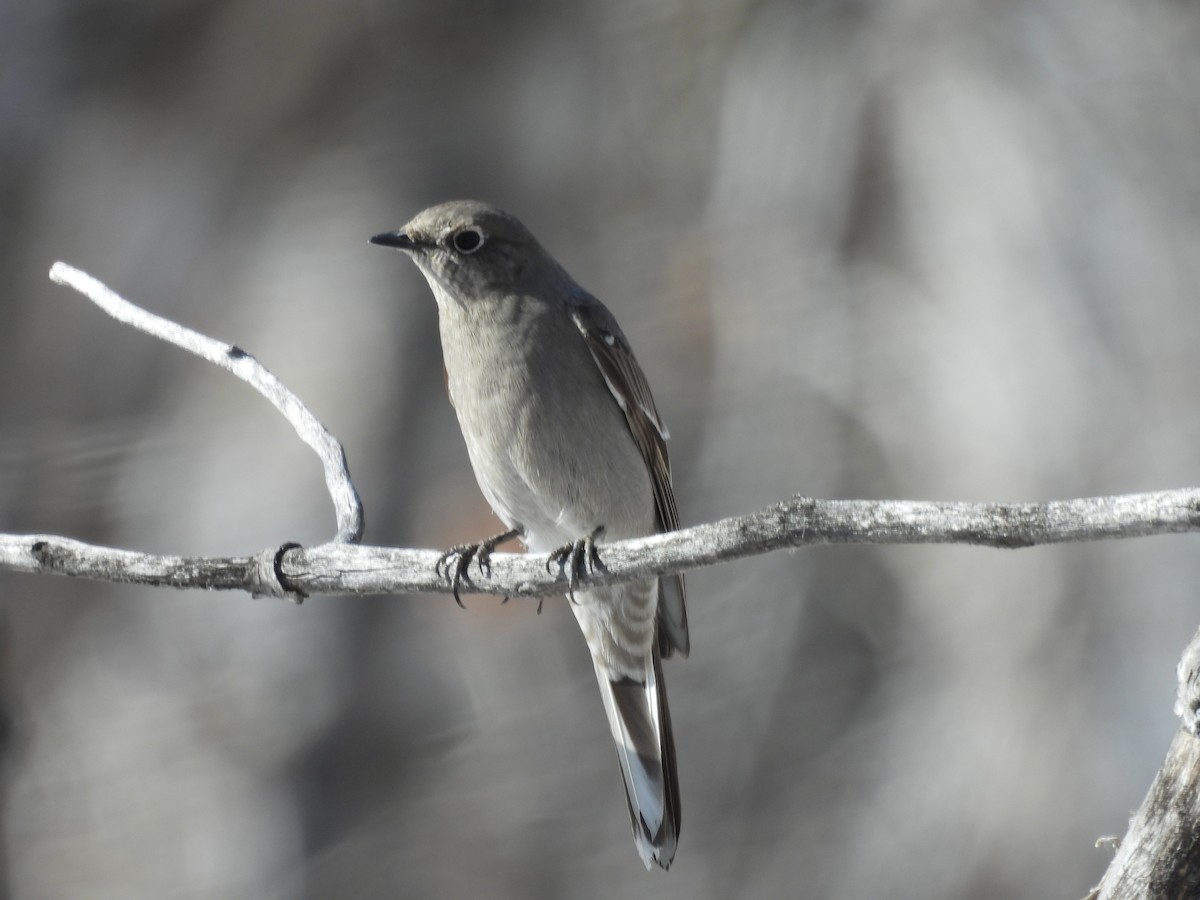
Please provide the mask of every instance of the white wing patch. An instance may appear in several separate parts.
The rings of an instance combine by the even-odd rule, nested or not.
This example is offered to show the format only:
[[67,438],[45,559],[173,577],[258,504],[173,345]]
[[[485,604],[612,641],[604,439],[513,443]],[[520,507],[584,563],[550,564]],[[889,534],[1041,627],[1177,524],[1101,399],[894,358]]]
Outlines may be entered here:
[[[572,309],[570,314],[608,389],[622,411],[635,443],[641,453],[651,480],[660,531],[670,531],[678,527],[678,514],[673,492],[666,443],[670,435],[658,414],[646,380],[623,336],[608,312],[596,301],[596,309]],[[681,656],[687,656],[690,649],[683,578],[680,574],[660,582],[656,632],[659,652],[667,658],[677,649]]]
[[[609,373],[610,366],[598,356],[593,345],[594,335],[577,312],[572,312],[572,319],[583,335],[589,350],[601,373],[606,385],[622,411],[628,414],[628,404],[630,399],[613,381]],[[671,438],[669,431],[658,415],[656,409],[645,397],[634,397],[637,406],[665,442]],[[617,337],[608,331],[598,331],[598,335],[604,344],[611,348],[617,348]]]
[[627,413],[627,399],[613,383],[604,369],[600,367],[601,374],[611,394],[613,395],[622,411]]

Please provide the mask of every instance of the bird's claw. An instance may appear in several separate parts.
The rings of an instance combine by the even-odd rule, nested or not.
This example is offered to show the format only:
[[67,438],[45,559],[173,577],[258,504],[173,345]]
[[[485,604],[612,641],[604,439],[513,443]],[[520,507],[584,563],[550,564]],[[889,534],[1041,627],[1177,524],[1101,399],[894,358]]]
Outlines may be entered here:
[[[462,603],[459,590],[463,577],[468,575],[471,560],[477,556],[481,549],[482,544],[461,544],[453,547],[442,554],[435,564],[435,573],[440,577],[445,577],[451,584],[452,596],[459,607],[465,609],[465,605]],[[452,557],[455,558],[453,563],[449,563]]]
[[[520,532],[514,529],[476,543],[458,544],[442,554],[435,564],[435,574],[451,582],[452,594],[458,606],[465,609],[460,596],[459,589],[464,577],[469,581],[469,570],[472,560],[476,560],[481,574],[491,577],[491,567],[490,558],[496,546],[517,536]],[[456,558],[452,565],[449,561],[452,557]]]
[[605,526],[600,526],[588,535],[553,551],[549,555],[546,565],[547,572],[552,572],[552,565],[557,565],[564,569],[568,585],[568,598],[575,604],[575,588],[580,576],[592,574],[602,566],[596,544],[596,538],[603,534]]

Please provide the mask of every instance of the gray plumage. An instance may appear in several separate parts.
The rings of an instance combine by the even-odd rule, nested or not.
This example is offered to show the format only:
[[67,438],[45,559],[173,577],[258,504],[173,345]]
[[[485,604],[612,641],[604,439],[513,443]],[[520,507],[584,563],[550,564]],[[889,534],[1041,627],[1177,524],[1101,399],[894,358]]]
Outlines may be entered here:
[[[678,524],[663,426],[643,374],[609,309],[577,285],[516,218],[483,203],[459,201],[428,208],[397,232],[375,236],[372,242],[405,250],[422,271],[436,297],[448,386],[478,483],[497,516],[534,551],[552,551],[596,535],[597,544],[674,529]],[[683,577],[672,577],[617,587],[575,592],[572,607],[590,650],[623,775],[636,844],[645,863],[668,868],[674,856],[681,822],[673,738],[660,661],[676,652],[687,656],[689,641]],[[465,549],[491,551],[488,542]]]

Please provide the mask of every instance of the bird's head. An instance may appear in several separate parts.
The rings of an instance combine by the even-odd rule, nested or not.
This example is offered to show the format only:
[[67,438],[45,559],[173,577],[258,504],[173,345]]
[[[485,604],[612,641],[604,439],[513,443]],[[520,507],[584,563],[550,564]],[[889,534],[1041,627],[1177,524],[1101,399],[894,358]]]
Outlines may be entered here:
[[517,219],[500,209],[478,201],[452,201],[425,209],[399,230],[375,235],[370,243],[402,250],[409,255],[425,275],[440,305],[448,300],[463,304],[492,295],[510,296],[521,292],[526,285],[565,274]]

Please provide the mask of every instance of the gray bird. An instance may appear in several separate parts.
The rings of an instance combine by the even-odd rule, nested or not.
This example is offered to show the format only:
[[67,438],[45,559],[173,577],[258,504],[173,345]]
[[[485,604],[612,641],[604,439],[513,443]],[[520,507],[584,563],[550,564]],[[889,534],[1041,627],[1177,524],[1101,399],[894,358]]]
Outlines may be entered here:
[[533,552],[552,552],[568,573],[572,608],[590,650],[623,775],[636,845],[646,866],[670,867],[681,826],[675,751],[660,659],[690,651],[683,578],[674,576],[615,587],[574,591],[576,573],[597,561],[595,544],[673,530],[679,525],[666,446],[668,433],[656,410],[646,379],[614,317],[602,303],[579,286],[515,217],[482,202],[454,201],[426,209],[400,230],[372,237],[372,243],[404,250],[420,268],[436,298],[448,387],[479,486],[508,531],[479,543],[457,546],[442,557],[455,590],[473,558],[483,568],[495,545],[517,536]]

